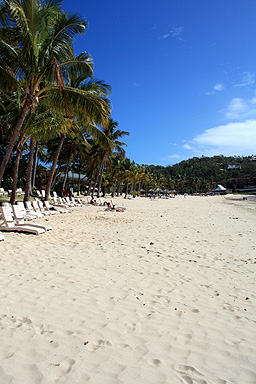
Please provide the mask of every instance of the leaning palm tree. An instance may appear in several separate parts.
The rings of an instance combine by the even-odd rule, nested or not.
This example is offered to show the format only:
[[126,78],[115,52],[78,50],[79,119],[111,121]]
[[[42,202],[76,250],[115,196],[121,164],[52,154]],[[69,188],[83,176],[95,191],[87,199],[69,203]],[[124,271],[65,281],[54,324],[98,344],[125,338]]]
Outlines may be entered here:
[[72,45],[75,35],[83,34],[87,26],[87,22],[79,15],[69,15],[60,9],[61,0],[44,1],[40,0],[4,0],[1,5],[0,14],[0,91],[18,90],[22,96],[19,118],[13,131],[12,137],[0,167],[0,183],[15,143],[18,139],[20,130],[29,111],[34,112],[38,104],[40,97],[46,96],[49,91],[57,87],[61,90],[64,86],[63,75],[65,79],[66,71],[76,71],[92,75],[92,60],[88,54],[82,54],[75,58],[72,49]]
[[105,166],[109,157],[115,152],[116,153],[114,154],[119,156],[119,158],[124,158],[125,156],[125,151],[123,147],[127,145],[123,142],[119,140],[119,139],[124,136],[128,136],[131,134],[128,132],[126,132],[119,129],[115,129],[118,127],[118,123],[111,118],[110,117],[107,127],[102,131],[104,132],[106,136],[112,144],[114,150],[110,152],[103,148],[102,151],[102,157],[100,169],[100,178],[98,192],[98,198],[100,192],[104,166]]

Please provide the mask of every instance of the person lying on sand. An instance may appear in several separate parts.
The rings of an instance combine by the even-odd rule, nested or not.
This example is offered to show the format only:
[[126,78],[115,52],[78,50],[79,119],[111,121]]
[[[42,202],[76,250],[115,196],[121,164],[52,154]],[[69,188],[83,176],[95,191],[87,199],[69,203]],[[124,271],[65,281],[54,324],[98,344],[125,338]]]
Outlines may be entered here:
[[107,208],[108,206],[107,210],[122,212],[126,209],[122,207],[116,207],[116,206],[111,204],[110,202],[106,202]]

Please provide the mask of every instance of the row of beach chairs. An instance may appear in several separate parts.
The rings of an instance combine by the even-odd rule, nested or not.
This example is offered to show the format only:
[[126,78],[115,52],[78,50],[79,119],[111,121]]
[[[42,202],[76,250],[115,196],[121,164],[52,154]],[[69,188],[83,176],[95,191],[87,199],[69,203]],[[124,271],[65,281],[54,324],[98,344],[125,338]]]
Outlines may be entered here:
[[[43,202],[38,198],[33,201],[28,201],[24,203],[21,201],[17,201],[15,205],[10,205],[10,203],[3,203],[0,211],[2,220],[0,226],[0,230],[9,232],[12,231],[20,231],[39,235],[47,231],[52,229],[52,227],[48,225],[31,223],[31,221],[37,218],[42,218],[46,216],[62,214],[70,212],[69,208],[80,207],[90,204],[101,206],[107,206],[107,210],[111,210],[122,211],[128,208],[123,207],[116,207],[113,198],[109,203],[100,198],[95,200],[88,197],[87,203],[78,198],[74,199],[74,197],[69,198],[68,196],[64,198],[58,197],[56,192],[53,192],[52,203],[51,205],[48,200]],[[0,241],[5,240],[4,236],[0,233]]]
[[[5,191],[4,188],[0,188],[0,197],[3,196],[10,196],[12,192],[12,190]],[[16,191],[16,195],[19,196],[23,195],[26,193],[21,189],[23,188],[17,188]]]
[[44,204],[40,200],[36,200],[31,202],[29,201],[25,202],[25,204],[19,200],[15,205],[11,205],[8,203],[2,203],[1,212],[1,217],[3,221],[0,226],[0,230],[9,232],[14,231],[25,232],[34,234],[39,235],[47,231],[52,229],[52,227],[48,225],[44,224],[31,223],[32,220],[43,217],[52,215],[68,213],[70,211],[63,209],[57,210],[46,201]]

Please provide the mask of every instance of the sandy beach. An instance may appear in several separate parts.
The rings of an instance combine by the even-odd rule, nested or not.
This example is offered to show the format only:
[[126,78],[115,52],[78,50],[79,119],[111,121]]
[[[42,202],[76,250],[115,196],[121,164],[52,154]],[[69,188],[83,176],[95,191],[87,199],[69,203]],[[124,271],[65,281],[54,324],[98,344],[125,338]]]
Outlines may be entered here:
[[4,233],[6,241],[0,243],[1,274],[0,327],[1,336],[0,355],[0,383],[39,384],[61,383],[74,384],[86,383],[99,384],[179,384],[256,384],[256,291],[255,286],[256,270],[256,203],[252,200],[239,200],[220,197],[187,197],[179,196],[174,199],[161,199],[153,201],[147,198],[138,198],[133,200],[115,199],[116,205],[128,207],[125,212],[111,212],[102,207],[86,206],[72,209],[70,214],[56,215],[36,221],[51,224],[54,229],[40,236],[15,233]]

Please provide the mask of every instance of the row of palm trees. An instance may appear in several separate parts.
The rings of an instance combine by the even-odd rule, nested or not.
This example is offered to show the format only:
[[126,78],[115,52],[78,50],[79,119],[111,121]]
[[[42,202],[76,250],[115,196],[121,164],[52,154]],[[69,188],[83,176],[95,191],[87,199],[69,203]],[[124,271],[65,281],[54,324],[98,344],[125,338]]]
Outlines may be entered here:
[[[129,133],[117,129],[117,123],[111,119],[111,107],[109,97],[112,87],[93,77],[93,61],[89,54],[85,52],[75,55],[73,49],[74,38],[84,33],[87,27],[87,23],[84,18],[76,14],[71,15],[63,11],[60,0],[7,0],[1,2],[0,13],[0,118],[2,153],[0,169],[0,183],[1,183],[11,158],[15,158],[14,165],[11,202],[15,202],[15,197],[20,159],[24,153],[29,153],[25,189],[25,199],[29,198],[35,175],[36,158],[39,144],[43,142],[46,147],[52,162],[46,187],[46,200],[48,200],[58,161],[64,143],[68,141],[72,144],[67,165],[71,162],[72,152],[79,152],[80,162],[95,158],[92,167],[96,179],[102,181],[103,171],[108,158],[115,151],[120,157],[124,157],[125,152],[122,147],[126,144],[118,140]],[[100,167],[96,168],[100,157]]]
[[[37,165],[37,159],[44,154],[40,161],[50,165],[45,186],[47,201],[52,187],[61,182],[64,190],[70,168],[80,175],[85,175],[87,182],[87,191],[93,195],[107,188],[113,194],[123,192],[127,194],[131,192],[136,193],[159,187],[173,189],[173,181],[164,179],[155,174],[146,166],[138,165],[125,157],[125,144],[121,139],[130,133],[118,129],[118,123],[111,118],[111,105],[110,101],[111,87],[103,81],[95,79],[93,73],[93,60],[86,51],[75,56],[73,46],[76,36],[86,33],[87,22],[81,15],[64,13],[61,0],[5,0],[0,2],[0,176],[0,183],[7,184],[5,180],[12,180],[11,202],[15,203],[17,182],[21,180],[19,173],[20,165],[26,164],[26,170],[22,169],[22,178],[25,177],[25,201],[31,194],[31,187],[36,185],[41,177]],[[60,173],[64,173],[63,181],[58,180]],[[78,191],[83,180],[79,175]]]

